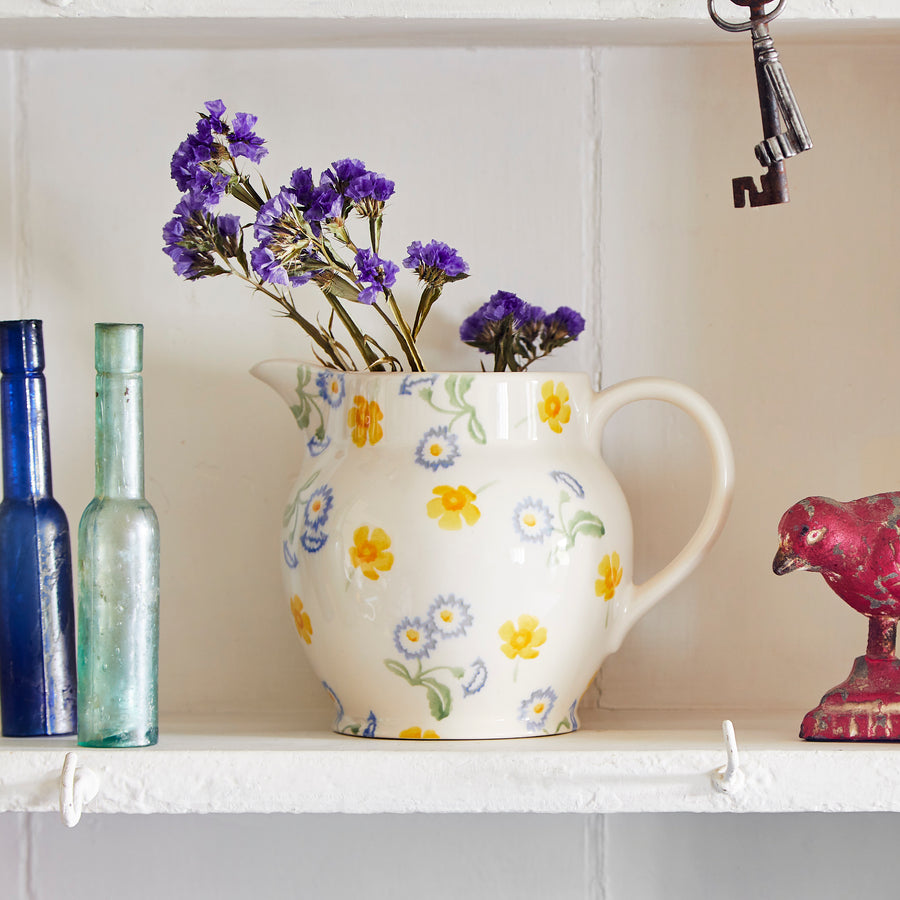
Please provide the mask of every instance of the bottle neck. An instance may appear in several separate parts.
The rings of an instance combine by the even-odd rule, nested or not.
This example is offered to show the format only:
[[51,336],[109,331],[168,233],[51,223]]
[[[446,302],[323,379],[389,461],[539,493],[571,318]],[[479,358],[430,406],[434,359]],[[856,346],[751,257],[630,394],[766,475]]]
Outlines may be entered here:
[[144,498],[142,379],[141,374],[118,374],[98,373],[96,379],[96,419],[95,464],[96,493],[99,497],[122,498]]
[[50,497],[52,493],[46,387],[44,376],[40,372],[24,374],[4,374],[0,380],[0,392],[3,406],[2,429],[4,497],[20,499]]

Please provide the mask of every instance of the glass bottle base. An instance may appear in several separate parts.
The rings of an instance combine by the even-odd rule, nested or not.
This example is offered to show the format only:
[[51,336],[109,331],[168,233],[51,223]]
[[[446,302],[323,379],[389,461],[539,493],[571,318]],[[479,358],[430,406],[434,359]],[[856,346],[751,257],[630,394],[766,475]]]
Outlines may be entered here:
[[79,735],[77,740],[78,746],[96,748],[124,748],[143,747],[155,745],[158,741],[158,729],[154,727],[144,732],[139,733],[131,732],[125,732],[108,735],[87,736]]

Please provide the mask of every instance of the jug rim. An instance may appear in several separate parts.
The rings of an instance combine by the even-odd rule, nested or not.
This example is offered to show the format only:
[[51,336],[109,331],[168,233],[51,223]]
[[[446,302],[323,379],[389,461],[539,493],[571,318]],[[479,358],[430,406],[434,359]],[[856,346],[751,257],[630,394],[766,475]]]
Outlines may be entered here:
[[513,372],[508,370],[499,372],[478,370],[448,369],[417,371],[402,370],[387,372],[380,372],[365,370],[343,370],[327,367],[317,363],[311,363],[303,359],[288,357],[274,357],[261,360],[251,368],[251,372],[267,364],[281,364],[302,365],[312,369],[349,376],[372,376],[380,379],[403,378],[425,378],[433,376],[489,376],[498,380],[511,377],[520,378],[522,377],[559,380],[576,377],[590,380],[595,376],[583,369],[563,370],[533,370]]

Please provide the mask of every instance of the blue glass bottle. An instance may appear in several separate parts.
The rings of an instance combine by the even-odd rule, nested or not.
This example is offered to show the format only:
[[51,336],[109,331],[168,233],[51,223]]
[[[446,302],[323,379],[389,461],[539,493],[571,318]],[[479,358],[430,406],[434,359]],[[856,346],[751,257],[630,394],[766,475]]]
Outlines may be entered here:
[[158,742],[159,525],[154,511],[144,497],[142,362],[142,326],[138,324],[96,324],[95,333],[96,397],[95,477],[97,493],[84,512],[79,527],[78,664],[78,745],[97,747],[139,747]]
[[3,499],[0,508],[0,709],[3,735],[16,737],[71,734],[76,728],[75,631],[70,538],[67,518],[52,494],[47,397],[45,380],[42,323],[38,320],[0,321],[0,415],[2,419]]

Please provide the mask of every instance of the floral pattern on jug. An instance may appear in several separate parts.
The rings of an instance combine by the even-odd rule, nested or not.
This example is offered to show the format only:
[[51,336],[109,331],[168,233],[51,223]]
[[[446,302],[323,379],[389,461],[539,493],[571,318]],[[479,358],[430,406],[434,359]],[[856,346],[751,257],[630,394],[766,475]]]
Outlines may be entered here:
[[[635,380],[597,394],[578,373],[377,373],[337,372],[289,361],[270,361],[253,370],[285,398],[302,435],[303,461],[283,517],[281,560],[295,628],[311,664],[336,706],[336,732],[360,736],[426,740],[519,737],[562,733],[578,729],[577,701],[607,654],[617,649],[632,623],[693,569],[722,526],[731,494],[732,466],[727,436],[712,408],[688,388],[658,379]],[[604,423],[622,404],[650,398],[672,401],[697,419],[714,453],[713,491],[702,523],[683,552],[661,573],[642,585],[633,585],[631,517],[624,496],[599,454]]]

